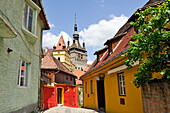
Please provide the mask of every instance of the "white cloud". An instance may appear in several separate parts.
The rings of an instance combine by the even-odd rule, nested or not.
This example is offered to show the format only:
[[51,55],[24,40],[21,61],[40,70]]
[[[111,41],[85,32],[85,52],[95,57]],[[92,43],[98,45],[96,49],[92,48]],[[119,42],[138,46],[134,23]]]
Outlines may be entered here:
[[113,37],[118,30],[128,19],[128,17],[127,17],[123,15],[122,15],[119,17],[113,16],[115,15],[111,15],[109,16],[111,19],[107,21],[108,20],[100,20],[99,23],[90,25],[87,29],[85,28],[83,28],[85,29],[79,32],[80,36],[82,36],[85,41],[87,47],[91,47],[89,46],[96,47],[103,46],[104,42],[108,39]]
[[104,0],[101,0],[101,3],[104,3]]
[[71,38],[66,32],[62,31],[61,30],[60,34],[56,35],[51,33],[52,32],[47,32],[47,33],[43,35],[43,49],[45,47],[52,48],[55,44],[56,46],[61,35],[63,36],[66,46],[67,46],[67,42],[69,38],[70,44],[71,46],[72,40]]
[[87,64],[90,65],[94,62],[92,61],[87,61]]
[[54,28],[55,26],[55,25],[49,22],[49,24],[50,28]]

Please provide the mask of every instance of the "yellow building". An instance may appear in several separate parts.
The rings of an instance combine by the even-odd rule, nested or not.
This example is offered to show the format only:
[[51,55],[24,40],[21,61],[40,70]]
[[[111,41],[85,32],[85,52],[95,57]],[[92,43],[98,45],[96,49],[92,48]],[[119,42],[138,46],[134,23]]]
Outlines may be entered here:
[[54,57],[64,64],[66,67],[72,71],[74,70],[76,66],[75,67],[75,63],[74,65],[73,63],[70,59],[70,54],[69,56],[68,50],[66,46],[64,41],[63,36],[61,36],[56,47],[54,44],[52,52]]
[[127,70],[125,65],[124,62],[125,58],[120,56],[126,52],[129,47],[128,43],[131,39],[131,37],[134,33],[134,29],[130,24],[131,17],[126,24],[120,28],[120,29],[114,37],[110,39],[105,42],[105,48],[102,49],[93,53],[98,56],[97,57],[95,61],[93,63],[91,67],[81,78],[83,80],[84,96],[84,104],[83,102],[84,107],[95,109],[103,111],[106,111],[106,113],[143,113],[143,106],[142,101],[141,90],[140,88],[136,88],[134,84],[130,82],[133,81],[134,76],[133,76],[136,71],[137,73],[137,68],[139,64],[139,62],[135,62],[133,70]]

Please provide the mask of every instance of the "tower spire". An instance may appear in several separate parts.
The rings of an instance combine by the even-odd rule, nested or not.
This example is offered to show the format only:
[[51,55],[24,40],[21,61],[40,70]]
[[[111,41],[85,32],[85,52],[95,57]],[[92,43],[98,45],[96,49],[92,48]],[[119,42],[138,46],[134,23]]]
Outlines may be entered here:
[[75,25],[76,23],[76,12],[75,14]]
[[74,32],[73,36],[74,40],[79,40],[79,35],[77,31],[76,16],[76,12],[75,15],[75,21],[74,28]]
[[75,20],[74,31],[77,31],[77,27],[76,20],[76,12],[75,15]]

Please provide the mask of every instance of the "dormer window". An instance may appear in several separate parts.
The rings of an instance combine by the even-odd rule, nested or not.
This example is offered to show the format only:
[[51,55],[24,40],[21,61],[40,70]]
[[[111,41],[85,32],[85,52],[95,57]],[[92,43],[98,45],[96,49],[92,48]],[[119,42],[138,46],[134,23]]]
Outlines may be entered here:
[[112,54],[112,44],[109,44],[109,54]]

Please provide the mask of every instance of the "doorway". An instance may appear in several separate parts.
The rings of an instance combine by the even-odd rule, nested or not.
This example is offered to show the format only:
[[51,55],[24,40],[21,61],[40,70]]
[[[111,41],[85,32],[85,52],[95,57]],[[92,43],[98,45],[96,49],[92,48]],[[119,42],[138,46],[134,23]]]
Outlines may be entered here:
[[98,106],[99,110],[104,111],[105,111],[105,99],[104,86],[104,78],[103,78],[97,81],[97,87],[98,101]]
[[62,92],[62,88],[57,88],[57,103],[59,104],[63,104],[62,95],[63,97]]

